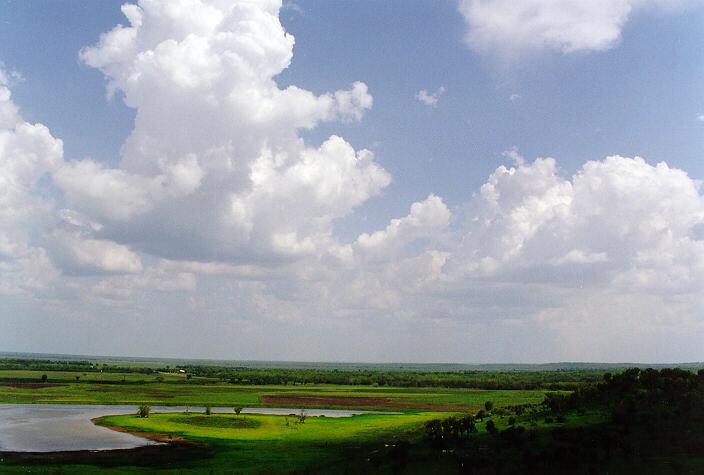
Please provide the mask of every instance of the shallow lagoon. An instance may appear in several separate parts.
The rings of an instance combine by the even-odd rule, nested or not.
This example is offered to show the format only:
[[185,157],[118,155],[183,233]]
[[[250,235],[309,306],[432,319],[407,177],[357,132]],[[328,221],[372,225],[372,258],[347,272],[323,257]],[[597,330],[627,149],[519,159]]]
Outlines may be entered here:
[[[132,414],[137,413],[137,406],[127,405],[76,405],[54,404],[0,404],[0,451],[17,452],[50,452],[59,451],[125,449],[158,444],[154,441],[94,425],[90,419],[107,415]],[[306,416],[344,417],[373,412],[369,411],[314,409],[305,409]],[[279,415],[300,414],[301,408],[263,408],[245,407],[241,413]],[[167,406],[151,406],[151,412],[204,412],[205,407]],[[233,413],[233,407],[212,407],[212,413]]]

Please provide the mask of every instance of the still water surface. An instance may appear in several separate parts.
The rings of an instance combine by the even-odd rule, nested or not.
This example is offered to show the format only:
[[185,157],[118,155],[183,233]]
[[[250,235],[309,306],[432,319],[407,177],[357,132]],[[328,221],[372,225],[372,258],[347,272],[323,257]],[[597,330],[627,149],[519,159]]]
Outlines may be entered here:
[[[76,405],[54,404],[0,404],[0,451],[35,452],[49,452],[58,451],[124,449],[159,444],[154,441],[94,425],[91,421],[92,418],[108,415],[127,414],[135,414],[138,406],[124,405]],[[343,417],[372,412],[367,411],[304,409],[307,416]],[[290,414],[300,414],[301,409],[285,408],[244,408],[242,413],[283,415]],[[151,406],[151,412],[204,412],[204,407],[166,406]],[[215,407],[211,410],[216,413],[233,413],[233,407]]]

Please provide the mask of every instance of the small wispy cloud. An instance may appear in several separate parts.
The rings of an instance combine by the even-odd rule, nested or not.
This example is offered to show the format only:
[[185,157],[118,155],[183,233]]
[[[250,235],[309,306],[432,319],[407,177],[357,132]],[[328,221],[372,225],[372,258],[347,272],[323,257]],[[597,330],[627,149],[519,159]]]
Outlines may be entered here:
[[509,100],[513,102],[521,98],[521,95],[519,94],[514,94],[516,93],[509,95]]
[[304,11],[299,5],[292,1],[286,1],[288,2],[284,2],[282,6],[282,10],[290,10],[295,12],[302,16],[306,16]]
[[519,152],[518,147],[514,145],[508,150],[502,152],[502,156],[512,159],[516,166],[520,166],[525,164],[525,159]]
[[697,117],[698,120],[704,122],[704,114],[699,114]]
[[440,86],[434,93],[428,93],[428,91],[424,89],[419,91],[415,96],[417,100],[428,106],[436,106],[438,101],[440,97],[446,90],[444,86]]
[[4,63],[0,60],[0,86],[13,86],[16,84],[24,81],[24,77],[17,71],[13,69],[9,71],[4,68]]

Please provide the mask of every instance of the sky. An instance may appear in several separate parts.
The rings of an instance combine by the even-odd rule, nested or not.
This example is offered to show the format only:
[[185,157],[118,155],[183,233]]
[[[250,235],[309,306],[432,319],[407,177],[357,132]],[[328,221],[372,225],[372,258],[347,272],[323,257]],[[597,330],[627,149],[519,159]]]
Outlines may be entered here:
[[434,1],[212,0],[68,1],[0,0],[0,351],[218,359],[382,362],[529,363],[570,361],[670,363],[704,361],[704,8],[703,1],[671,0],[482,0]]

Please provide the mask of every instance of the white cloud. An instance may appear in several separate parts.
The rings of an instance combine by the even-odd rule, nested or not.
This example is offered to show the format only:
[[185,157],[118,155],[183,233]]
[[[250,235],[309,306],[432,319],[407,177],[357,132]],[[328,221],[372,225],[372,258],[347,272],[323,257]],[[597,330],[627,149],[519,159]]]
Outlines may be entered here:
[[364,255],[375,255],[387,260],[392,259],[405,244],[421,238],[431,238],[435,240],[445,227],[449,224],[451,213],[440,197],[432,194],[422,202],[417,202],[412,205],[408,216],[398,219],[392,219],[388,226],[383,230],[377,231],[371,234],[364,233],[359,236],[355,244],[356,249]]
[[[364,82],[354,82],[351,88],[317,96],[294,85],[280,90],[273,78],[290,64],[294,40],[279,23],[277,2],[206,3],[145,1],[122,8],[131,25],[118,27],[103,35],[97,45],[81,50],[81,60],[102,71],[108,80],[108,94],[123,93],[125,104],[137,110],[134,128],[122,149],[120,168],[109,168],[87,160],[70,162],[55,174],[56,183],[64,190],[71,206],[104,225],[103,236],[161,257],[191,260],[270,261],[324,252],[334,244],[331,221],[348,213],[389,184],[390,176],[375,163],[372,152],[354,149],[340,137],[332,136],[317,148],[309,147],[298,136],[299,129],[311,129],[324,120],[359,121],[374,101]],[[150,234],[148,242],[138,236]]]
[[444,86],[440,86],[434,93],[430,93],[424,89],[419,91],[415,96],[417,100],[428,106],[436,106],[438,101],[440,97],[446,90]]
[[37,247],[36,241],[40,241],[42,233],[52,226],[54,219],[52,212],[53,200],[46,196],[46,185],[41,180],[60,167],[63,162],[63,145],[61,141],[53,137],[44,125],[27,123],[19,116],[17,106],[12,102],[10,90],[7,86],[9,74],[0,69],[0,292],[7,294],[32,294],[45,291],[57,277],[58,272],[52,265],[44,249]]
[[557,266],[569,264],[590,264],[609,261],[606,252],[593,253],[584,251],[579,249],[574,249],[565,254],[564,256],[550,259],[549,263]]
[[704,122],[704,114],[701,114],[697,116],[697,119],[700,121]]
[[64,271],[72,273],[139,273],[142,269],[141,259],[125,246],[117,244],[111,241],[86,238],[77,232],[69,232],[61,230],[55,230],[50,237],[48,246],[51,250],[52,257],[57,260]]
[[[652,167],[639,157],[633,159],[616,156],[600,161],[590,161],[570,180],[560,176],[554,160],[542,159],[510,169],[499,167],[464,210],[464,241],[460,260],[464,273],[482,270],[482,259],[495,264],[492,270],[502,276],[533,270],[525,276],[532,279],[539,275],[541,279],[563,284],[579,284],[583,274],[575,273],[568,279],[561,273],[554,274],[544,264],[563,266],[597,264],[601,267],[593,278],[616,285],[629,281],[628,288],[656,289],[659,283],[686,292],[702,280],[701,267],[704,263],[704,242],[693,237],[693,229],[704,221],[704,200],[699,191],[697,183],[680,170],[669,168],[664,162]],[[635,275],[659,276],[654,280],[643,278],[632,280],[623,277]]]
[[479,52],[509,57],[526,51],[548,49],[556,49],[566,53],[581,51],[602,51],[610,49],[619,43],[624,26],[633,12],[638,9],[654,7],[662,11],[679,11],[688,2],[677,1],[671,2],[660,0],[594,0],[590,1],[570,0],[526,0],[519,2],[508,0],[460,0],[459,9],[467,24],[468,29],[465,39],[470,47]]

